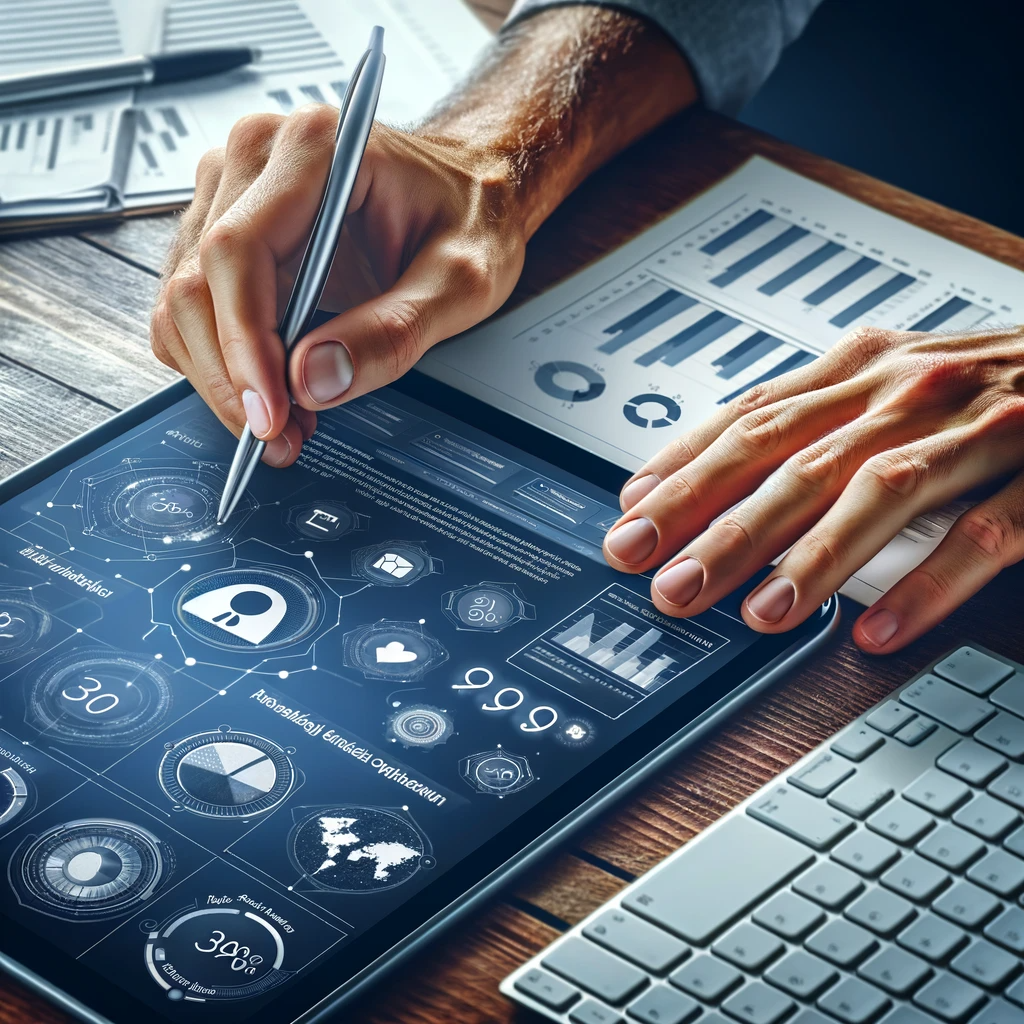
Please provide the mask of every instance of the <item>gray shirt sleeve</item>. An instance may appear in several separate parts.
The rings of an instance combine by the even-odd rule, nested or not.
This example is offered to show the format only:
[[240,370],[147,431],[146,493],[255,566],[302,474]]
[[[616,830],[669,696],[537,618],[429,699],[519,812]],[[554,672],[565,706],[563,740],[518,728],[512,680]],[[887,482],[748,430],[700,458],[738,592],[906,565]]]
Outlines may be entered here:
[[821,0],[609,0],[517,0],[506,25],[539,10],[568,3],[595,3],[644,16],[660,26],[678,45],[689,61],[706,107],[734,116],[764,82],[777,63],[784,48],[798,36]]

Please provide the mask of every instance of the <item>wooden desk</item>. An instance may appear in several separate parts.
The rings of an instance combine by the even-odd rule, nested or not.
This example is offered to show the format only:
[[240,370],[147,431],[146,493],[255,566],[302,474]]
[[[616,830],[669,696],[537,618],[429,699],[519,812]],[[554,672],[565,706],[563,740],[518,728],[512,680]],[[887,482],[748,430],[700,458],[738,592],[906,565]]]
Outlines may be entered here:
[[[846,624],[833,646],[674,765],[660,780],[635,794],[468,923],[452,931],[392,983],[343,1016],[353,1024],[480,1024],[526,1019],[498,994],[497,983],[507,972],[772,777],[942,651],[972,639],[1024,662],[1024,573],[1008,570],[936,630],[897,656],[875,661],[860,654],[849,641],[849,624],[858,609],[846,605]],[[175,226],[172,218],[152,218],[76,235],[0,244],[0,472],[3,476],[173,379],[148,353],[148,315],[157,287],[158,267]],[[757,153],[887,211],[1024,270],[1023,240],[707,113],[694,112],[664,126],[585,183],[531,241],[525,272],[512,301],[521,301],[634,235]],[[11,981],[0,976],[0,1024],[67,1022],[71,1019]],[[495,23],[506,0],[489,0],[478,8]]]

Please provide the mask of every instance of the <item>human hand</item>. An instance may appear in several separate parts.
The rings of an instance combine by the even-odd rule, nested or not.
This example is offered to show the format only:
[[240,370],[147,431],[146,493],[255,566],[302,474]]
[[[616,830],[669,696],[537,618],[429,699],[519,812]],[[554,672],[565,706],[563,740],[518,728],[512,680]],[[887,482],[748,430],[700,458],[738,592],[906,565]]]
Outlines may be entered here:
[[225,424],[238,436],[247,421],[257,437],[269,440],[264,459],[277,467],[292,463],[315,428],[316,412],[396,380],[434,343],[467,328],[493,312],[509,294],[521,270],[525,243],[524,226],[507,165],[489,152],[450,140],[374,127],[353,192],[343,237],[325,292],[325,304],[345,312],[310,332],[286,355],[276,329],[325,184],[333,152],[338,113],[332,107],[312,104],[289,115],[249,115],[234,126],[225,149],[208,152],[198,168],[196,193],[168,259],[152,322],[152,346],[159,359],[184,374]]
[[999,491],[962,515],[936,550],[856,620],[854,642],[871,654],[899,650],[943,619],[1005,567],[1024,558],[1024,360],[1024,327],[949,335],[865,329],[853,331],[815,362],[747,391],[701,425],[672,442],[625,484],[619,497],[624,514],[605,539],[605,555],[612,566],[632,574],[661,567],[652,584],[652,599],[662,612],[688,617],[703,611],[789,547],[778,566],[742,604],[743,619],[758,632],[779,633],[798,625],[915,517],[995,478],[1016,473]]

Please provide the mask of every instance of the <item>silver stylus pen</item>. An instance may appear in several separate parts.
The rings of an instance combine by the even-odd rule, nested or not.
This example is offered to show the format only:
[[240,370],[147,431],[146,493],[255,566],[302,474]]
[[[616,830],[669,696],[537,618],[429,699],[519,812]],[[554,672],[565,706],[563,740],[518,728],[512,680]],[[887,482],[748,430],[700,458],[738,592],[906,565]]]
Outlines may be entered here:
[[[298,341],[318,304],[335,254],[346,211],[375,115],[384,70],[383,27],[377,26],[372,29],[369,44],[350,80],[341,109],[333,158],[323,198],[284,313],[279,326],[279,333],[287,352]],[[266,442],[257,439],[246,424],[232,462],[217,514],[218,525],[228,522],[266,448]]]

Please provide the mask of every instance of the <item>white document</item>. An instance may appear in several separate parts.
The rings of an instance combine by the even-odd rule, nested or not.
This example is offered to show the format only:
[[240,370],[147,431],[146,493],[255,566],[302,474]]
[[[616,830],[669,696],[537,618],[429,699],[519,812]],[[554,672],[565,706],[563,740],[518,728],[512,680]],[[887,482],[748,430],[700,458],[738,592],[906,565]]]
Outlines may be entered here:
[[[702,421],[720,405],[754,384],[810,362],[859,324],[886,328],[948,331],[1024,321],[1024,274],[761,159],[753,158],[741,169],[624,246],[516,310],[436,347],[418,364],[422,371],[630,470],[636,470],[674,436]],[[966,504],[959,503],[914,521],[846,584],[842,592],[865,604],[871,603],[933,550]]]
[[139,119],[136,142],[126,189],[129,208],[188,202],[193,192],[197,164],[205,150],[225,143],[232,126],[243,114],[261,112],[286,113],[310,101],[340,105],[350,74],[366,46],[373,25],[384,26],[387,62],[377,117],[390,124],[404,124],[424,116],[469,69],[491,36],[461,0],[294,0],[285,4],[246,0],[171,0],[161,18],[157,49],[172,51],[201,45],[255,45],[263,55],[255,66],[212,79],[138,90]]

